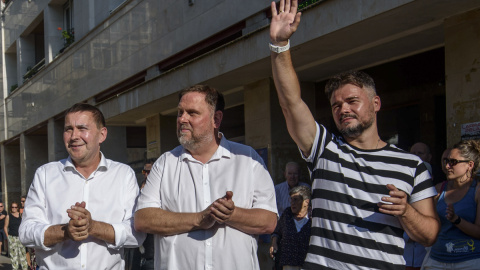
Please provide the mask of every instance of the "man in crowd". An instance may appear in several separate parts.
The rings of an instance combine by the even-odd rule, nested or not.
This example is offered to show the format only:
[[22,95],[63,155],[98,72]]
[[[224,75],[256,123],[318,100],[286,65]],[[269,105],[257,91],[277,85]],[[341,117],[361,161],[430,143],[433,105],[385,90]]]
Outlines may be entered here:
[[275,185],[275,190],[278,215],[281,216],[283,212],[286,208],[290,207],[290,197],[289,192],[293,187],[300,186],[309,186],[308,184],[299,181],[300,173],[300,167],[298,163],[294,162],[288,162],[285,167],[284,177],[287,180],[279,184]]
[[26,195],[22,195],[21,198],[21,206],[19,210],[20,215],[23,215],[24,207],[25,207]]
[[431,162],[432,157],[431,153],[430,148],[427,144],[420,142],[416,142],[418,143],[413,144],[411,148],[410,149],[410,153],[411,153],[419,157],[424,163],[431,175],[433,176],[433,174]]
[[104,117],[100,110],[90,104],[76,104],[66,111],[63,137],[65,146],[69,155],[67,159],[49,163],[38,168],[28,193],[22,223],[19,230],[20,241],[27,247],[35,248],[37,261],[41,269],[124,269],[123,247],[135,247],[142,243],[145,235],[134,231],[133,226],[133,212],[136,198],[139,192],[138,186],[134,172],[129,166],[107,159],[100,151],[100,146],[107,136]]
[[434,207],[433,197],[436,193],[431,181],[431,177],[422,161],[417,157],[381,140],[378,133],[376,115],[381,106],[380,98],[376,95],[375,85],[371,77],[362,72],[350,72],[336,76],[327,83],[326,92],[331,105],[333,119],[342,136],[335,136],[323,126],[316,123],[306,104],[301,99],[299,82],[292,64],[289,48],[289,39],[299,26],[301,13],[297,13],[298,1],[281,0],[278,12],[274,1],[271,6],[272,18],[270,29],[272,71],[280,103],[285,116],[288,130],[299,148],[311,172],[313,182],[312,187],[313,219],[309,250],[303,269],[404,269],[403,249],[404,243],[402,237],[404,229],[413,240],[427,246],[434,244],[440,225]]
[[[424,246],[410,239],[408,235],[405,232],[403,237],[405,241],[404,255],[406,270],[419,270],[421,267],[424,258],[426,254],[426,250]],[[419,157],[423,161],[429,172],[432,176],[432,165],[430,164],[432,156],[431,154],[430,147],[426,144],[422,142],[417,142],[410,147],[410,153],[415,155]]]
[[256,235],[270,233],[275,229],[277,219],[274,188],[272,180],[260,156],[250,147],[229,141],[219,131],[225,105],[223,96],[212,87],[197,85],[180,91],[177,118],[177,136],[181,145],[171,151],[164,153],[154,164],[139,198],[137,210],[135,214],[135,227],[140,231],[155,234],[155,269],[258,269]]
[[[140,247],[139,247],[141,255],[141,270],[152,270],[155,268],[154,265],[154,257],[155,253],[154,240],[154,235],[150,234],[147,234],[146,238],[142,246]],[[148,176],[149,175],[153,165],[154,161],[155,160],[148,160],[145,164],[142,173],[144,175],[144,179],[142,183],[141,184],[140,189],[143,189],[146,183]]]

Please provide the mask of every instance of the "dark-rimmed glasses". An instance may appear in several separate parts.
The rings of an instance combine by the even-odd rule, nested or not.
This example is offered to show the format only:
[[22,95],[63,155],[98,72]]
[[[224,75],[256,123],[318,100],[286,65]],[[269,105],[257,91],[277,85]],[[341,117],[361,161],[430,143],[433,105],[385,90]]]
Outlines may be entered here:
[[452,167],[458,164],[459,163],[463,163],[461,162],[467,163],[471,161],[469,160],[461,160],[445,158],[443,160],[444,164],[448,164],[451,168]]
[[143,169],[142,172],[142,174],[149,174],[150,172],[150,170],[147,170]]

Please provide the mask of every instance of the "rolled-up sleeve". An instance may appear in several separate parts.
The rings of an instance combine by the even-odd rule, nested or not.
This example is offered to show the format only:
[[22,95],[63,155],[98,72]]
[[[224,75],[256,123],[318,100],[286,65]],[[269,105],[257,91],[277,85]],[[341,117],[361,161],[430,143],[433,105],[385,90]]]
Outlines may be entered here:
[[260,156],[254,151],[252,154],[253,161],[251,170],[252,174],[252,179],[255,179],[254,184],[254,195],[252,208],[257,208],[267,210],[278,214],[276,203],[276,196],[274,187],[273,182],[269,173],[267,169]]
[[146,183],[139,196],[138,203],[136,210],[137,211],[144,208],[161,208],[162,204],[160,196],[160,187],[162,180],[163,171],[166,166],[165,162],[167,153],[161,156],[153,165],[147,179]]
[[134,211],[136,207],[139,190],[135,176],[134,172],[130,168],[130,171],[125,175],[127,183],[123,192],[125,200],[124,201],[124,212],[125,214],[123,220],[119,223],[111,223],[115,233],[115,244],[107,243],[107,247],[114,249],[119,249],[123,247],[132,248],[140,246],[146,238],[146,234],[142,232],[139,232],[134,229]]

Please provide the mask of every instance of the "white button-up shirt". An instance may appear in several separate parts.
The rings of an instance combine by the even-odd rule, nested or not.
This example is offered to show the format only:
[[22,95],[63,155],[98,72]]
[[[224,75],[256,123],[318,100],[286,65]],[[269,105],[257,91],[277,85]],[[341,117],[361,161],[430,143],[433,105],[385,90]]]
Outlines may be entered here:
[[[201,212],[217,199],[225,196],[226,191],[233,191],[233,200],[236,207],[249,209],[254,208],[267,210],[276,213],[275,193],[272,180],[260,156],[250,147],[229,141],[222,137],[220,145],[209,161],[204,164],[195,159],[180,146],[171,151],[164,154],[155,162],[139,197],[137,210],[152,207],[160,208],[173,212]],[[164,237],[155,234],[155,269],[203,269],[258,269],[256,235],[249,235],[232,227],[216,223],[213,227],[207,230],[200,230]]]
[[[135,247],[140,245],[146,237],[144,233],[135,232],[133,228],[133,211],[139,190],[134,172],[129,166],[105,158],[102,154],[99,166],[88,178],[84,178],[75,168],[70,158],[46,164],[38,168],[28,193],[22,223],[19,229],[19,236],[21,241],[25,246],[35,248],[37,262],[42,269],[124,269],[124,262],[122,258],[123,247]],[[77,202],[86,201],[86,208],[91,214],[93,220],[105,222],[113,226],[115,233],[115,244],[111,244],[93,237],[80,241],[67,240],[49,247],[43,244],[45,231],[52,225],[68,223],[70,219],[66,211]]]

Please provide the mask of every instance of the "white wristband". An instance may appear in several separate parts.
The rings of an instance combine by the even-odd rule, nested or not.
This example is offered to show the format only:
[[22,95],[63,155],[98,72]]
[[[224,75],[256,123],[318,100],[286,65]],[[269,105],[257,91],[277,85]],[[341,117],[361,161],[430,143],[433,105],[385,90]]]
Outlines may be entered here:
[[276,46],[271,43],[269,43],[269,47],[272,52],[279,53],[284,52],[288,50],[289,50],[290,46],[290,42],[288,39],[287,45],[283,46]]

